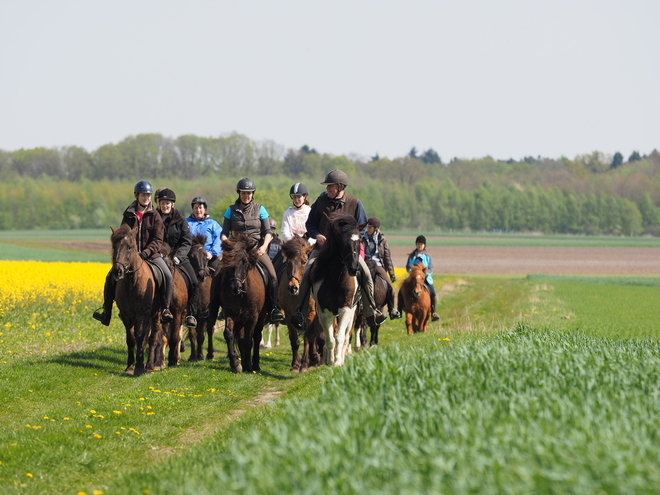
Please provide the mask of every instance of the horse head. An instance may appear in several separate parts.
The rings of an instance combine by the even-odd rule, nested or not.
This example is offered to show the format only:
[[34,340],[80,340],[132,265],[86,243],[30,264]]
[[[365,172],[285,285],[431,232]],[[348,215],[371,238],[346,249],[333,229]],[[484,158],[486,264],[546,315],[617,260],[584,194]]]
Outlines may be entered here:
[[201,233],[192,237],[192,244],[188,256],[188,258],[199,280],[203,281],[206,276],[210,275],[211,271],[208,265],[208,259],[205,247],[207,237]]
[[326,245],[321,249],[330,252],[337,252],[340,258],[342,263],[346,268],[350,276],[355,276],[359,269],[360,236],[358,231],[357,222],[353,216],[343,213],[331,213],[326,215],[328,219],[328,235],[326,235]]
[[296,235],[282,245],[281,253],[284,261],[287,265],[287,278],[288,282],[287,289],[290,294],[295,296],[299,294],[300,285],[309,254],[314,246],[308,246],[306,241],[301,237]]
[[420,264],[416,264],[411,267],[410,277],[413,281],[412,288],[411,286],[412,293],[415,298],[419,298],[421,294],[424,289],[424,285],[426,277],[426,267]]
[[223,252],[223,257],[221,263],[221,270],[233,268],[233,274],[230,280],[229,289],[235,295],[246,292],[244,286],[251,268],[255,267],[258,259],[257,252],[257,242],[251,237],[244,234],[240,234],[222,242]]
[[131,229],[127,224],[123,224],[117,229],[111,228],[112,232],[111,236],[113,272],[116,280],[121,280],[126,275],[135,271],[136,261],[139,258],[138,253],[138,248],[136,240],[137,236],[137,227]]

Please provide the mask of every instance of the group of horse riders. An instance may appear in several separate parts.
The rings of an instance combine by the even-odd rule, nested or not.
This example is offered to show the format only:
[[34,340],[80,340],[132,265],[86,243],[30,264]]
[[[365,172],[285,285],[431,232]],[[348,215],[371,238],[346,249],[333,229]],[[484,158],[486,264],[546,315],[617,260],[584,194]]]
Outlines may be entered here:
[[[273,238],[270,216],[264,206],[254,201],[256,183],[251,178],[243,178],[236,185],[238,198],[224,213],[222,226],[207,214],[208,202],[199,195],[191,201],[192,214],[185,219],[175,207],[176,195],[170,188],[161,188],[155,191],[157,208],[152,205],[153,187],[147,180],[140,180],[134,187],[134,200],[124,211],[121,223],[137,229],[137,243],[141,258],[152,262],[162,270],[165,280],[164,298],[161,319],[165,322],[173,321],[170,306],[172,295],[172,276],[161,254],[164,242],[173,254],[173,261],[189,274],[191,283],[187,316],[185,322],[186,327],[194,327],[198,324],[195,317],[198,294],[197,278],[188,259],[192,237],[198,234],[206,236],[205,250],[210,268],[217,269],[222,253],[221,242],[233,234],[245,234],[256,241],[259,261],[269,274],[269,286],[267,291],[268,321],[272,323],[282,322],[284,317],[279,307],[275,271],[267,250]],[[322,184],[327,188],[310,207],[307,187],[301,183],[293,184],[289,192],[293,204],[284,213],[281,230],[284,243],[295,235],[303,236],[314,246],[301,282],[299,300],[290,322],[301,330],[305,322],[310,289],[308,280],[309,268],[326,239],[323,233],[327,225],[327,213],[338,212],[350,214],[364,230],[362,240],[365,257],[375,263],[379,270],[388,269],[390,280],[382,276],[390,284],[396,280],[387,243],[380,232],[380,221],[376,218],[367,218],[365,209],[361,201],[347,192],[348,178],[342,170],[333,170],[326,175]],[[375,305],[372,276],[365,260],[360,256],[360,282],[363,304],[363,315],[369,324],[382,324],[387,318]],[[116,283],[111,270],[105,280],[103,308],[93,313],[93,317],[107,327],[110,323]],[[425,250],[425,238],[422,247],[417,241],[416,250],[409,256],[408,265],[422,262],[429,270],[427,284],[433,300],[433,319],[438,319],[435,310],[435,295],[430,274],[432,262]],[[391,319],[401,318],[391,299],[388,303]]]

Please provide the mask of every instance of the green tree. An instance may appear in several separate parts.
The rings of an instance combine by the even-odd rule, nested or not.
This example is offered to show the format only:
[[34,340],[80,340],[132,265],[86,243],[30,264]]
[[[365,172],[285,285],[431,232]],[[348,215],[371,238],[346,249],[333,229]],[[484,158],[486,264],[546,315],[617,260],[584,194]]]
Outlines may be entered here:
[[613,157],[612,164],[611,162],[610,168],[614,169],[620,166],[623,162],[623,156],[620,152],[616,152]]

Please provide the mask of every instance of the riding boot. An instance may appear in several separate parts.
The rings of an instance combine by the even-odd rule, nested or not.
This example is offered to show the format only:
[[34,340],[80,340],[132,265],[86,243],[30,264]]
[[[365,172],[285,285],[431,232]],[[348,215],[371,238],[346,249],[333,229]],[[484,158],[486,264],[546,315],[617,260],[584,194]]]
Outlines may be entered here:
[[434,290],[432,290],[431,292],[430,290],[431,300],[431,310],[432,314],[431,319],[433,321],[438,321],[440,318],[438,314],[436,312],[436,295]]
[[170,310],[170,306],[173,294],[173,288],[171,279],[169,280],[166,279],[165,283],[166,283],[164,303],[164,308],[161,314],[161,321],[165,323],[169,323],[174,319],[172,314]]
[[189,292],[188,315],[185,321],[185,326],[189,328],[196,328],[197,324],[197,321],[195,317],[197,313],[197,304],[199,291],[198,284],[193,282],[191,289]]
[[281,323],[284,319],[284,315],[282,314],[281,310],[278,305],[278,287],[275,283],[275,281],[271,279],[269,284],[270,298],[270,304],[271,310],[269,314],[269,322],[273,324]]
[[387,291],[387,305],[390,311],[389,314],[391,320],[401,318],[401,314],[396,308],[394,304],[394,289],[390,286]]
[[363,300],[363,315],[367,322],[370,326],[377,325],[381,325],[387,318],[376,306],[374,298],[373,280],[372,280],[370,272],[364,260],[359,256],[359,262],[361,275],[360,278],[361,282],[360,286]]
[[112,310],[116,286],[116,280],[111,270],[106,277],[104,288],[104,298],[103,309],[102,313],[97,310],[93,312],[93,318],[97,320],[107,327],[111,323]]

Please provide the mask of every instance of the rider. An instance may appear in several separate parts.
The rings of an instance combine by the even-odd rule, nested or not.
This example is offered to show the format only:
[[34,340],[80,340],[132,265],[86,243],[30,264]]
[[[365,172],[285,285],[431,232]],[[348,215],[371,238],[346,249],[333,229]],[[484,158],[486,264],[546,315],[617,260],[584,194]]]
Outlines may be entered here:
[[[361,241],[364,248],[365,258],[366,261],[372,261],[376,267],[376,271],[389,285],[388,291],[387,304],[390,311],[390,320],[401,318],[401,313],[394,307],[394,290],[391,284],[396,281],[390,250],[386,239],[380,231],[381,222],[377,217],[372,217],[368,219],[366,228],[362,235]],[[389,281],[387,276],[389,273]]]
[[260,262],[267,270],[269,274],[269,285],[268,289],[270,306],[269,319],[270,323],[279,323],[285,319],[278,305],[278,298],[277,277],[273,266],[268,254],[268,248],[273,236],[268,212],[261,204],[253,201],[256,188],[255,182],[249,178],[243,178],[237,182],[236,190],[239,195],[235,203],[225,211],[221,240],[227,240],[229,234],[246,234],[257,242],[257,253]]
[[289,194],[293,204],[283,214],[281,231],[283,243],[287,241],[296,235],[307,238],[310,245],[314,244],[317,240],[307,237],[307,232],[306,223],[311,209],[308,199],[308,189],[306,185],[302,183],[294,183],[290,189]]
[[[164,227],[161,217],[153,207],[151,198],[153,193],[153,186],[147,180],[139,180],[134,187],[134,193],[135,199],[124,212],[121,224],[127,224],[132,228],[137,227],[137,240],[140,257],[144,260],[148,260],[157,265],[163,273],[165,278],[165,285],[164,308],[161,314],[162,322],[170,322],[174,319],[169,309],[172,296],[172,275],[161,254],[161,245],[163,241]],[[111,320],[112,307],[114,299],[116,283],[112,269],[106,277],[104,289],[104,302],[102,311],[95,310],[92,317],[107,327]]]
[[[436,292],[433,283],[432,273],[433,271],[433,265],[431,257],[426,251],[426,239],[424,235],[419,235],[416,239],[416,248],[409,256],[406,265],[406,270],[410,272],[412,265],[421,264],[427,269],[425,281],[425,286],[428,290],[431,298],[432,321],[437,321],[440,319],[436,312]],[[399,301],[399,309],[401,309],[402,301]]]
[[271,229],[272,235],[273,236],[268,248],[267,253],[272,262],[274,259],[281,250],[282,242],[275,230],[277,226],[277,222],[271,217],[269,217],[269,221]]
[[188,258],[192,243],[188,222],[185,219],[174,205],[176,201],[176,195],[170,188],[159,188],[156,192],[156,201],[158,205],[157,209],[160,214],[164,224],[164,242],[168,244],[170,248],[174,253],[173,261],[175,265],[179,266],[186,271],[190,282],[190,288],[188,314],[184,325],[190,328],[194,328],[198,325],[195,316],[197,308],[198,290],[198,283],[197,276]]
[[[326,186],[326,191],[321,193],[312,206],[306,223],[307,233],[310,237],[317,239],[315,247],[311,254],[300,285],[299,297],[296,308],[296,312],[291,319],[291,323],[299,329],[303,328],[306,315],[310,289],[309,284],[309,269],[318,252],[316,246],[322,247],[326,240],[325,234],[321,233],[326,231],[328,220],[326,214],[333,212],[340,212],[352,215],[356,220],[358,225],[366,224],[367,220],[365,209],[360,200],[345,191],[349,179],[342,170],[331,170],[321,184]],[[387,319],[376,306],[373,294],[373,281],[369,270],[363,258],[358,256],[361,274],[360,279],[360,285],[363,301],[363,315],[369,324],[381,324]]]
[[218,222],[211,218],[207,212],[208,204],[205,198],[201,196],[196,196],[191,201],[192,214],[186,218],[189,226],[191,237],[201,234],[206,236],[205,248],[209,266],[215,271],[218,267],[222,254],[221,241],[222,228]]

